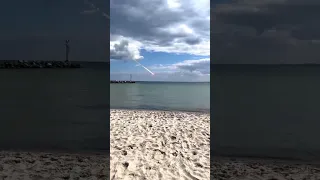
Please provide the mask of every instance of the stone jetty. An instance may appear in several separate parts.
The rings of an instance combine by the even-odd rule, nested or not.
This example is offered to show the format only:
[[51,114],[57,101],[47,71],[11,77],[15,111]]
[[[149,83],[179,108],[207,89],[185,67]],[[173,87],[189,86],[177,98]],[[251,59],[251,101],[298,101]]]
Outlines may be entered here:
[[135,81],[123,81],[111,80],[110,83],[120,83],[118,84],[127,83],[135,83]]
[[10,69],[29,68],[81,68],[81,66],[80,64],[72,63],[69,61],[29,61],[17,60],[14,60],[10,61],[0,61],[0,69]]

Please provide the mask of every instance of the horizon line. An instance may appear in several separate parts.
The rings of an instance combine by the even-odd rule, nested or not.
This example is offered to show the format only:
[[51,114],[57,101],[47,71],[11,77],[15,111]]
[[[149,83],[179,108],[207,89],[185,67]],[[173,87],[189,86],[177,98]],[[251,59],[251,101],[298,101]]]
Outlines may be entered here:
[[[210,83],[210,81],[137,81],[133,80],[131,81],[138,82],[165,82],[180,83]],[[110,81],[130,81],[128,80],[111,80],[110,78]]]

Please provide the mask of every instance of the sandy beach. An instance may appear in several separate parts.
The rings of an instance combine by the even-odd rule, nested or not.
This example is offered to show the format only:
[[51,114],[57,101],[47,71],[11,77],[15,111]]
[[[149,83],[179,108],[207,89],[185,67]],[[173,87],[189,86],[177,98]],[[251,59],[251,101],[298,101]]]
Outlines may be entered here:
[[31,153],[25,152],[0,152],[0,179],[17,180],[56,180],[73,179],[92,180],[105,179],[109,176],[108,167],[109,166],[108,161],[107,155],[95,154],[79,154],[49,153],[35,152]]
[[123,110],[111,110],[110,115],[111,119],[110,126],[111,130],[110,135],[110,178],[116,180],[143,180],[156,180],[161,179],[166,180],[177,179],[206,180],[210,179],[210,115],[205,113],[179,112],[151,111]]
[[211,171],[213,175],[212,179],[219,180],[320,180],[320,164],[302,162],[294,161],[290,161],[271,159],[233,158],[229,158],[213,157],[213,163]]

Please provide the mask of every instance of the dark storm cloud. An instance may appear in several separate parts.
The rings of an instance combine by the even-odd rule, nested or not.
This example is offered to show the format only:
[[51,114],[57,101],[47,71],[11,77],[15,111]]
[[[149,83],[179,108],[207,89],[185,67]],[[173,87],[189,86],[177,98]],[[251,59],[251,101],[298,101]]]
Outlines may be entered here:
[[208,58],[203,58],[205,59],[195,60],[187,60],[180,63],[175,64],[176,68],[182,70],[186,70],[190,72],[197,71],[201,73],[202,74],[210,74],[210,59]]
[[318,52],[320,47],[319,41],[320,39],[320,24],[317,22],[320,17],[320,2],[313,0],[298,1],[294,0],[287,1],[283,0],[262,0],[258,1],[250,0],[237,0],[229,3],[218,4],[211,10],[213,11],[211,35],[211,43],[212,52],[211,57],[213,63],[298,63],[315,62],[320,63],[320,56]]
[[[199,1],[191,0],[181,1],[178,8],[171,8],[167,0],[137,0],[133,1],[129,0],[111,0],[110,9],[110,24],[111,22],[110,31],[111,34],[121,36],[126,38],[130,38],[143,44],[144,48],[151,51],[155,51],[177,53],[188,53],[188,50],[193,49],[192,46],[196,45],[201,46],[201,43],[209,42],[209,19],[206,19],[209,15],[208,1]],[[208,55],[208,51],[204,53],[204,51],[194,50],[194,52],[189,51],[190,54],[197,54]],[[194,4],[199,5],[198,9]]]
[[[11,59],[42,60],[64,60],[64,39],[70,39],[70,59],[77,61],[107,61],[109,58],[109,44],[108,23],[103,16],[96,14],[82,14],[83,11],[90,9],[83,1],[72,0],[68,1],[59,0],[51,1],[35,0],[31,1],[15,0],[9,1],[2,2],[0,8],[1,13],[0,20],[1,25],[0,32],[0,60]],[[110,8],[107,7],[108,1],[94,1],[103,11]]]
[[146,0],[139,0],[135,1],[127,0],[111,0],[111,27],[110,32],[114,34],[120,34],[123,36],[133,37],[134,35],[138,39],[143,37],[143,40],[153,40],[154,36],[163,36],[169,40],[170,40],[170,36],[186,37],[184,34],[171,34],[159,31],[159,29],[166,27],[179,22],[184,21],[190,16],[194,15],[193,11],[182,13],[184,12],[178,12],[172,11],[167,8],[160,8],[166,6],[165,1],[161,0],[156,0],[152,1]]
[[185,43],[190,44],[188,45],[192,45],[199,44],[201,41],[201,39],[196,37],[188,37],[190,38],[186,38],[184,39]]

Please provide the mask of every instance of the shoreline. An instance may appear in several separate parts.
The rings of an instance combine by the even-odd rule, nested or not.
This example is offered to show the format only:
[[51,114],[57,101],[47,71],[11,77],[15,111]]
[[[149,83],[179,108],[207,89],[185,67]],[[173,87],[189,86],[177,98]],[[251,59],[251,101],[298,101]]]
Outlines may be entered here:
[[219,162],[226,161],[224,162],[231,161],[237,161],[253,163],[256,162],[272,163],[281,164],[292,164],[290,165],[299,164],[304,164],[318,166],[320,167],[320,161],[311,161],[295,159],[291,159],[267,157],[253,157],[235,156],[213,156],[212,162],[218,161]]
[[191,113],[198,114],[196,113],[202,114],[206,114],[210,115],[210,110],[199,111],[183,110],[168,110],[152,109],[137,109],[131,108],[133,109],[123,108],[110,108],[110,113],[112,110],[116,110],[131,111],[145,111],[149,112],[153,111],[158,112],[162,112],[166,113],[166,112],[170,113],[168,112],[181,113]]
[[283,180],[299,180],[306,179],[315,180],[320,178],[320,164],[315,164],[303,161],[289,160],[278,159],[262,158],[256,158],[234,157],[229,157],[213,156],[212,161],[211,174],[214,179],[221,180],[268,180],[272,179]]
[[39,154],[43,154],[62,155],[66,155],[64,154],[72,155],[77,156],[75,155],[84,156],[109,156],[109,151],[102,150],[100,151],[96,150],[92,151],[84,151],[66,150],[55,150],[45,149],[41,150],[37,149],[25,149],[27,150],[19,149],[0,149],[0,154],[3,153],[24,153]]

